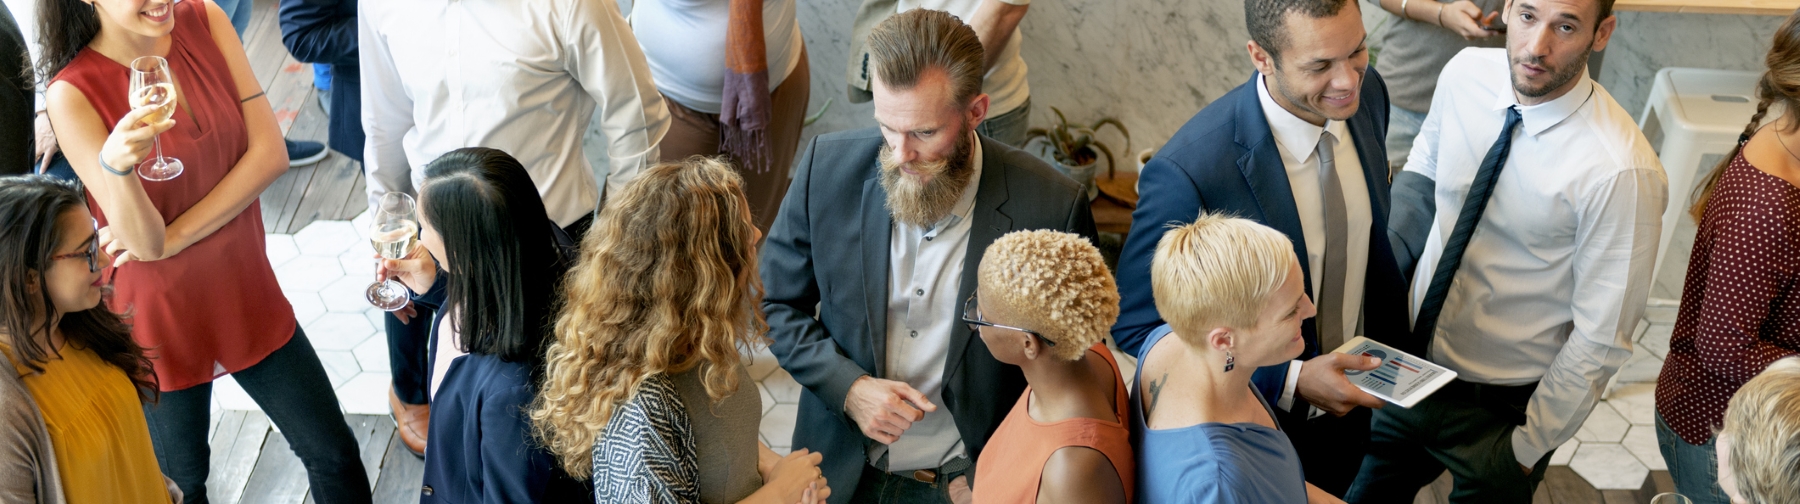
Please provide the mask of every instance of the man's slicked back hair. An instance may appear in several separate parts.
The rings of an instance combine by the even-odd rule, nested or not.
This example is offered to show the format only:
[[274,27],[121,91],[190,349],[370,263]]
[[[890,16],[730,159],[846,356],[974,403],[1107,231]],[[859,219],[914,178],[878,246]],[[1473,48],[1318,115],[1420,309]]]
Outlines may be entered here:
[[946,72],[951,82],[954,98],[958,106],[966,105],[980,93],[985,72],[983,47],[974,30],[958,18],[946,12],[926,9],[915,9],[891,16],[875,26],[867,37],[870,64],[875,70],[875,77],[888,88],[904,90],[913,88],[924,75],[936,68]]

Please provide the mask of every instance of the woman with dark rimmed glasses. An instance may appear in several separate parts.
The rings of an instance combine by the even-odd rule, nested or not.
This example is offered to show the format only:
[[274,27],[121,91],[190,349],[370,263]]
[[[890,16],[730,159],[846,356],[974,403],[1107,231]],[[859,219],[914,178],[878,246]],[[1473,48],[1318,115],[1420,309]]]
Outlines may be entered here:
[[973,490],[975,502],[1035,503],[1040,502],[1131,503],[1135,464],[1127,424],[1129,399],[1117,363],[1103,340],[1117,317],[1119,296],[1113,279],[1096,248],[1079,235],[1044,230],[1012,232],[989,245],[979,265],[977,292],[964,303],[963,319],[998,361],[1020,367],[1029,385],[985,446],[977,462]]
[[109,258],[100,253],[95,223],[77,186],[45,176],[0,177],[0,294],[0,403],[0,467],[0,503],[168,503],[180,496],[160,473],[141,405],[155,397],[156,385],[151,365],[119,316],[101,304],[105,290],[100,269]]

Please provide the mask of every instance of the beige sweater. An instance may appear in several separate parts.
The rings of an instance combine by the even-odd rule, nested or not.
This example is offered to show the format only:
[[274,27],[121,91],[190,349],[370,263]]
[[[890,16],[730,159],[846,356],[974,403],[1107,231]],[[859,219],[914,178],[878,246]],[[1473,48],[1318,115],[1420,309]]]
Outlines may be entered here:
[[4,352],[0,352],[0,503],[65,504],[53,450],[46,426],[37,405],[17,374],[11,360]]

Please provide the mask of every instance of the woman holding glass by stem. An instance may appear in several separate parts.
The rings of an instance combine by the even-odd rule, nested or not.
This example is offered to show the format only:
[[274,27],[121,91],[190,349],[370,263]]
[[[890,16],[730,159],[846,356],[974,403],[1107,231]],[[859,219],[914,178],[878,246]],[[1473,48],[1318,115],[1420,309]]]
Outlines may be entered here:
[[38,69],[52,78],[45,95],[60,144],[89,193],[89,206],[99,224],[100,244],[116,258],[106,272],[116,286],[112,309],[132,314],[133,338],[148,351],[161,391],[160,402],[144,408],[158,461],[191,503],[205,503],[210,451],[207,438],[212,379],[230,372],[282,432],[308,471],[312,498],[321,503],[369,503],[371,490],[354,440],[333,394],[324,370],[280,290],[265,254],[262,218],[256,197],[288,167],[281,133],[226,14],[205,0],[38,0],[42,54]]

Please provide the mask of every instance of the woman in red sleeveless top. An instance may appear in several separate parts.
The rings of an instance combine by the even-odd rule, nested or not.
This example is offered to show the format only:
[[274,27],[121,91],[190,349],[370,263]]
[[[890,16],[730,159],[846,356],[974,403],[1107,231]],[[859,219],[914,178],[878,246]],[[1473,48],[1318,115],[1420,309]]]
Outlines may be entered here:
[[[284,434],[308,470],[313,498],[321,503],[370,502],[370,491],[358,450],[318,358],[297,323],[266,258],[258,195],[288,168],[282,135],[226,14],[205,0],[42,0],[39,9],[43,75],[54,76],[47,89],[48,112],[61,146],[90,195],[90,207],[99,224],[102,245],[118,258],[107,272],[115,283],[113,310],[130,313],[134,339],[148,351],[162,395],[145,411],[158,461],[191,503],[206,502],[209,455],[207,440],[212,379],[230,372]],[[178,100],[172,119],[144,125],[150,106],[134,111],[128,102],[130,62],[141,56],[166,57]],[[150,153],[152,137],[159,134],[163,155],[181,160],[185,172],[160,183],[141,180],[133,171]]]
[[1129,398],[1113,356],[1102,341],[1119,315],[1117,286],[1097,250],[1079,235],[1043,230],[1010,232],[987,247],[978,270],[977,295],[964,310],[964,321],[973,326],[997,361],[1020,366],[1029,385],[977,457],[972,501],[986,503],[1076,502],[1124,504],[1132,501],[1135,463],[1127,425]]

